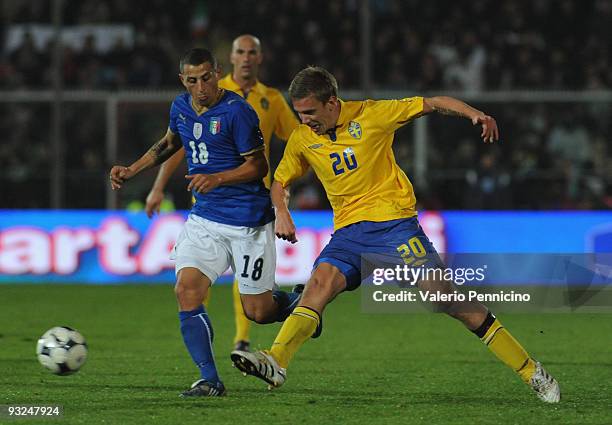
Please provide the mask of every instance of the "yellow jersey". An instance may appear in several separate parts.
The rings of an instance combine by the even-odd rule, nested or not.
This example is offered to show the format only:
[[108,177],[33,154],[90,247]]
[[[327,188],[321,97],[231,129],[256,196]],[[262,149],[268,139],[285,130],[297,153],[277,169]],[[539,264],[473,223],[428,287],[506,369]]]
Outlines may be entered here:
[[[293,130],[299,125],[296,117],[279,90],[269,87],[258,81],[251,89],[246,97],[247,102],[255,109],[260,121],[260,127],[264,139],[266,160],[269,160],[271,134],[275,134],[279,139],[288,140]],[[232,79],[232,74],[228,74],[223,78],[219,80],[219,87],[232,91],[245,98],[245,96],[239,85]],[[271,180],[271,173],[269,172],[265,180],[266,187],[269,188]]]
[[273,177],[285,187],[301,176],[311,167],[323,185],[334,212],[334,230],[362,221],[380,222],[416,216],[416,200],[411,182],[395,161],[392,145],[395,130],[423,114],[423,97],[414,97],[395,100],[340,101],[341,109],[334,134],[317,135],[306,125],[300,125],[289,138],[283,157]]

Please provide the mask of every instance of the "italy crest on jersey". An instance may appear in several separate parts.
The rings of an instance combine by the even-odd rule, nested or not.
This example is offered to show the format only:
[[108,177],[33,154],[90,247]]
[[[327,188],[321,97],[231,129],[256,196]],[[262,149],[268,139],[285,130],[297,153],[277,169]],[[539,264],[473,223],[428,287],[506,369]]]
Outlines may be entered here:
[[214,135],[220,132],[221,128],[221,122],[219,117],[211,117],[210,121],[209,130],[212,135]]
[[196,140],[199,140],[202,134],[203,128],[202,124],[198,122],[195,122],[194,125],[193,130],[193,134]]
[[362,131],[361,127],[359,123],[354,121],[349,121],[348,131],[351,136],[356,139],[360,139],[362,135]]

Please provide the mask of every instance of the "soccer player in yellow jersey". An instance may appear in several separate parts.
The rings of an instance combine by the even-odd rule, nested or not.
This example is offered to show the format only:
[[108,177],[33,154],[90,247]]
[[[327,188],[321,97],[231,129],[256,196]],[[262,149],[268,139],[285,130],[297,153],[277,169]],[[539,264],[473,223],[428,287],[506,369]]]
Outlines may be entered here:
[[[282,140],[287,140],[292,132],[298,125],[297,119],[280,91],[265,85],[258,80],[258,71],[263,59],[260,41],[254,36],[246,34],[238,36],[233,42],[230,60],[233,66],[233,72],[219,80],[219,87],[233,91],[244,97],[254,109],[260,119],[260,128],[263,134],[265,149],[264,154],[269,163],[270,141],[273,134]],[[182,147],[178,152],[161,166],[156,179],[150,192],[147,197],[145,209],[149,217],[159,210],[164,197],[164,189],[170,177],[184,159],[184,151]],[[249,350],[249,341],[250,321],[246,316],[240,300],[237,281],[235,281],[233,287],[233,295],[236,329],[236,334],[234,339],[235,349]],[[264,181],[269,189],[271,177],[269,172]]]
[[[449,97],[417,97],[395,100],[372,100],[344,102],[337,98],[337,84],[335,78],[323,68],[309,67],[297,73],[290,86],[289,95],[302,123],[289,139],[282,159],[275,173],[271,191],[272,201],[276,209],[275,234],[281,238],[296,243],[296,229],[287,206],[290,184],[312,167],[324,187],[334,212],[334,234],[315,262],[312,273],[298,305],[284,323],[270,350],[252,353],[239,351],[231,352],[234,365],[244,372],[257,377],[276,387],[284,383],[288,364],[301,345],[310,338],[320,336],[323,309],[341,292],[356,289],[361,283],[361,257],[364,253],[390,255],[403,259],[419,257],[429,267],[443,267],[436,251],[418,223],[414,191],[408,178],[396,163],[392,149],[394,132],[403,125],[421,116],[434,112],[466,118],[482,128],[481,137],[487,144],[499,140],[498,126],[493,118],[459,100]],[[560,398],[559,384],[523,348],[484,305],[478,302],[449,301],[435,306],[440,310],[459,320],[488,346],[498,358],[514,370],[522,380],[534,389],[539,398],[547,402],[558,402]],[[419,281],[418,289],[451,293],[455,288],[453,282]]]

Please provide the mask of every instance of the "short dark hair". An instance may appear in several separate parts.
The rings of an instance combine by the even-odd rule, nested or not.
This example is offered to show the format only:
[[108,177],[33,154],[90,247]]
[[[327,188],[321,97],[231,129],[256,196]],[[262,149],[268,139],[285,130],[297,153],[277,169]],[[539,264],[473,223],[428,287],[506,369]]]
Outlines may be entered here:
[[184,70],[184,65],[199,65],[203,63],[207,62],[211,64],[213,68],[217,68],[217,61],[213,54],[209,50],[202,48],[190,48],[181,58],[179,64],[179,70],[182,74]]
[[293,79],[289,88],[289,95],[291,99],[302,99],[312,95],[321,102],[325,102],[333,96],[337,97],[338,87],[337,81],[333,75],[325,69],[321,67],[309,66],[299,72]]

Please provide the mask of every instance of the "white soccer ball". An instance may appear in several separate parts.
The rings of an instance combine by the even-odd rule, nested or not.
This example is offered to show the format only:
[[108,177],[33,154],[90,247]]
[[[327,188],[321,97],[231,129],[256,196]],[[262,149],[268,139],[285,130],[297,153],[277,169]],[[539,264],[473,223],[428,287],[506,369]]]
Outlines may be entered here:
[[62,326],[58,327],[53,327],[43,334],[37,343],[36,352],[40,363],[54,374],[63,375],[67,375],[78,371],[83,365],[87,359],[88,349],[84,337],[77,331],[69,327]]

